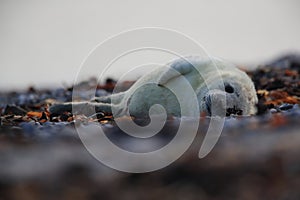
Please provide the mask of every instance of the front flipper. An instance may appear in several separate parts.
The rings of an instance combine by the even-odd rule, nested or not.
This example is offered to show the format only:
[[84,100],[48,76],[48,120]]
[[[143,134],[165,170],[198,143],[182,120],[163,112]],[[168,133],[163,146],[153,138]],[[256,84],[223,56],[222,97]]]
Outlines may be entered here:
[[177,60],[170,64],[169,68],[162,74],[158,80],[158,84],[160,85],[164,85],[171,80],[180,76],[185,75],[191,72],[196,69],[195,68],[194,66],[188,59],[182,58],[178,60]]

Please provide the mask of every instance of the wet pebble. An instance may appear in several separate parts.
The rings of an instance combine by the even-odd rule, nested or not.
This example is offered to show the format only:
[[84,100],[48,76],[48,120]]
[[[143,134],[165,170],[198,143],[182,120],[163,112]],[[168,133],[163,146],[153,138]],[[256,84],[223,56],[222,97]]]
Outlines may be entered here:
[[277,113],[279,111],[277,109],[273,108],[271,108],[270,111],[272,113]]
[[284,111],[292,109],[294,106],[293,104],[285,104],[287,103],[280,105],[279,108],[281,111]]
[[284,115],[292,119],[294,119],[298,120],[300,116],[300,109],[299,105],[294,105],[292,109],[291,107],[290,111],[289,109],[288,112],[283,112]]

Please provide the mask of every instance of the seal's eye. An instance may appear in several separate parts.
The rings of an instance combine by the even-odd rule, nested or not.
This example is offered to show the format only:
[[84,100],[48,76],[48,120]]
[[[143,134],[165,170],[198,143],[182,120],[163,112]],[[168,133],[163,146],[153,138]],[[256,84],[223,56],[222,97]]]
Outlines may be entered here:
[[234,92],[234,88],[230,85],[225,85],[225,91],[228,93],[233,93]]

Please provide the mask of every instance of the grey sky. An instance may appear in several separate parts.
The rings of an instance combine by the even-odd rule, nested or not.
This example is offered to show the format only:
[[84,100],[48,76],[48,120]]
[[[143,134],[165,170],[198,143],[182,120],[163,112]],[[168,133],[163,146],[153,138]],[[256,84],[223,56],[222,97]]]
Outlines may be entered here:
[[[225,58],[234,62],[242,64],[255,64],[272,58],[288,51],[300,51],[300,24],[299,0],[253,0],[249,1],[233,0],[223,1],[219,0],[197,0],[193,1],[159,0],[144,1],[138,0],[129,1],[125,0],[121,1],[113,0],[108,1],[58,0],[41,1],[37,0],[0,0],[0,64],[1,68],[0,81],[0,89],[23,88],[31,84],[40,87],[48,85],[59,86],[64,82],[70,84],[75,78],[79,67],[83,60],[95,46],[109,37],[122,31],[139,27],[148,26],[163,27],[180,31],[192,37],[204,46],[210,54]],[[112,72],[116,78],[121,73],[117,70]]]

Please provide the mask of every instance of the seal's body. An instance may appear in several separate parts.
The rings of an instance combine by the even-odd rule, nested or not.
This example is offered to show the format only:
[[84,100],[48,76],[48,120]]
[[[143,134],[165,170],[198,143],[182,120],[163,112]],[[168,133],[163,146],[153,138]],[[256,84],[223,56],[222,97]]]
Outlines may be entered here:
[[[204,112],[210,115],[221,113],[225,111],[226,115],[234,114],[241,115],[251,115],[256,113],[256,109],[257,97],[253,83],[246,73],[240,70],[233,65],[220,59],[213,58],[205,59],[198,57],[187,57],[178,59],[168,64],[164,67],[159,67],[142,77],[127,91],[104,97],[99,97],[94,99],[90,102],[57,104],[50,108],[50,112],[71,111],[72,105],[90,105],[95,106],[96,111],[103,111],[110,112],[113,110],[115,115],[125,115],[129,113],[133,116],[147,116],[149,112],[150,107],[156,104],[162,105],[165,109],[168,115],[181,116],[182,105],[187,109],[193,110],[189,102],[191,88],[195,93],[198,100],[199,111]],[[183,102],[178,101],[178,92],[185,97]],[[169,88],[176,88],[177,94],[172,92]],[[190,85],[188,89],[186,82]]]

